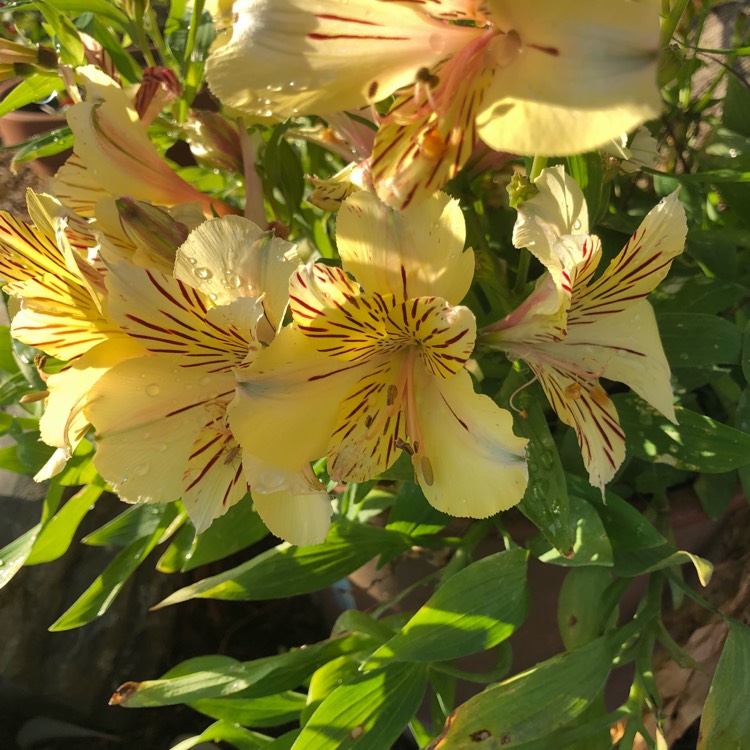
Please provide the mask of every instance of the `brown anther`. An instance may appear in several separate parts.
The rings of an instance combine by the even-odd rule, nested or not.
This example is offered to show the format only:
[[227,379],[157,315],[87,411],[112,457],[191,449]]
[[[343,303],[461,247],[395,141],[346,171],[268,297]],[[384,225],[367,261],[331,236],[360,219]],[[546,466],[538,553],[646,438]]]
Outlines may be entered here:
[[566,398],[573,400],[580,398],[581,393],[582,389],[580,383],[572,383],[566,387],[564,393]]
[[605,390],[598,384],[594,384],[590,391],[590,394],[595,403],[596,403],[600,406],[605,407],[609,402],[609,398]]
[[379,85],[377,81],[373,81],[368,85],[367,95],[369,99],[374,99],[378,91]]
[[422,67],[417,72],[415,76],[415,81],[418,83],[424,84],[433,89],[437,87],[440,81],[439,77],[434,74],[426,67]]
[[398,395],[398,388],[394,385],[389,385],[387,390],[386,399],[386,404],[391,407],[395,402]]
[[44,399],[49,395],[49,391],[45,390],[24,394],[19,400],[19,404],[25,404],[37,402]]
[[411,456],[414,455],[415,449],[411,445],[400,438],[396,438],[394,442],[395,447],[402,450]]

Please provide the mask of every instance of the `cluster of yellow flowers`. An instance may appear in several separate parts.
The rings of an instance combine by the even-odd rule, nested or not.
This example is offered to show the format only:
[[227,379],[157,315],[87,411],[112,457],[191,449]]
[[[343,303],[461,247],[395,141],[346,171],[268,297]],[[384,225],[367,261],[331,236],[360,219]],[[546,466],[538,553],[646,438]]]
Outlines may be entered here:
[[[622,0],[442,0],[237,0],[207,63],[208,83],[225,105],[255,119],[317,114],[332,121],[343,110],[370,106],[379,126],[369,150],[323,191],[337,214],[336,239],[342,267],[300,261],[296,248],[183,181],[161,158],[127,92],[95,67],[77,70],[87,95],[68,112],[76,149],[45,195],[29,194],[30,224],[0,213],[0,273],[16,305],[11,334],[66,364],[47,379],[41,439],[58,450],[36,478],[54,476],[94,425],[97,469],[124,501],[155,503],[181,498],[198,532],[251,490],[256,509],[271,531],[294,544],[320,543],[328,532],[331,501],[310,463],[326,455],[329,475],[337,482],[359,482],[378,477],[406,452],[427,500],[447,514],[485,518],[520,501],[528,483],[524,438],[514,435],[512,415],[475,390],[467,366],[477,342],[528,363],[562,421],[574,427],[592,483],[603,488],[623,461],[625,442],[613,404],[598,382],[599,376],[624,382],[668,417],[674,418],[668,368],[647,297],[684,246],[685,218],[675,194],[656,207],[602,275],[592,281],[602,247],[589,230],[581,188],[559,167],[543,170],[519,210],[512,243],[533,253],[546,268],[530,297],[508,316],[478,332],[474,313],[461,303],[473,283],[474,263],[460,205],[438,190],[466,163],[480,138],[491,148],[525,154],[566,155],[598,147],[659,111],[655,79],[658,27],[657,3]],[[378,115],[373,104],[396,94],[385,116]]]

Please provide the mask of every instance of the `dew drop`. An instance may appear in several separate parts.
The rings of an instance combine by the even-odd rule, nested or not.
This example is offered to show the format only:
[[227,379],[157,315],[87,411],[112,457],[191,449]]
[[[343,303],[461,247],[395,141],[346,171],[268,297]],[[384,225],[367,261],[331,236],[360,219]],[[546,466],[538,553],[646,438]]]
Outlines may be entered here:
[[160,391],[160,387],[156,384],[153,383],[146,386],[145,391],[147,395],[154,397],[159,395]]
[[149,473],[150,465],[146,463],[144,464],[137,465],[134,471],[136,475],[142,477]]
[[194,269],[194,273],[198,278],[203,279],[207,279],[211,278],[212,274],[208,268],[202,267],[198,267]]
[[161,443],[156,445],[156,450],[160,452],[165,452],[168,448],[167,444],[163,443]]
[[573,229],[576,230],[576,231],[581,229],[582,225],[580,220],[576,220],[573,225]]

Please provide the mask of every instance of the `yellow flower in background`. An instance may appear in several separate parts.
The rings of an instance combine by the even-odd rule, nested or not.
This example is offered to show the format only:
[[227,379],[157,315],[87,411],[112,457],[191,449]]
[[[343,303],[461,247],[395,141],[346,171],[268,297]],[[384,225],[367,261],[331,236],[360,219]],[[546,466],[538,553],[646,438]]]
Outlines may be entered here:
[[127,92],[100,70],[91,65],[76,70],[86,89],[86,100],[73,105],[67,111],[68,122],[75,137],[74,152],[52,181],[52,190],[62,203],[80,216],[88,218],[97,216],[97,205],[100,201],[125,196],[166,207],[194,203],[198,204],[206,217],[236,213],[234,208],[197,190],[173,171],[150,140]]
[[371,166],[377,194],[388,204],[399,209],[428,196],[455,175],[468,158],[479,137],[495,150],[541,155],[565,155],[587,151],[657,115],[661,106],[656,81],[659,26],[659,3],[622,0],[539,0],[530,3],[507,0],[403,0],[352,0],[344,4],[336,0],[236,0],[231,29],[217,39],[207,62],[207,79],[214,93],[226,104],[253,116],[322,115],[359,107],[398,94],[376,136]]
[[49,478],[61,470],[90,427],[83,410],[91,385],[108,369],[117,363],[142,352],[141,347],[124,333],[107,313],[104,280],[100,270],[86,260],[86,247],[74,247],[66,232],[67,224],[62,207],[53,198],[28,191],[28,210],[34,224],[29,225],[9,214],[0,211],[0,275],[5,282],[4,291],[19,302],[20,308],[12,319],[11,332],[14,338],[68,363],[61,371],[48,377],[46,383],[48,394],[40,424],[41,440],[58,449],[35,478],[39,481]]
[[337,242],[344,270],[312,263],[296,271],[290,282],[290,306],[294,320],[249,367],[238,372],[240,386],[229,412],[231,430],[245,450],[268,462],[291,467],[327,454],[330,477],[344,481],[362,481],[379,476],[405,451],[410,457],[423,493],[436,508],[456,516],[487,517],[520,501],[526,486],[525,439],[513,435],[511,415],[486,396],[475,393],[465,364],[473,349],[476,330],[473,313],[460,304],[473,279],[473,252],[463,251],[465,228],[459,204],[441,193],[401,214],[387,207],[370,193],[358,192],[344,201],[337,218]]
[[687,228],[685,214],[675,191],[650,212],[625,246],[599,277],[593,278],[603,252],[598,237],[588,234],[588,220],[583,194],[575,182],[560,167],[544,170],[535,182],[540,194],[520,205],[513,243],[530,249],[548,268],[524,303],[500,322],[483,329],[481,342],[506,352],[513,359],[523,359],[531,368],[560,419],[575,430],[591,483],[601,488],[612,479],[625,457],[625,440],[613,402],[601,386],[598,378],[621,381],[673,422],[675,418],[669,368],[662,347],[652,307],[645,298],[668,273],[672,260],[683,250]]
[[228,428],[226,410],[236,391],[235,370],[244,370],[257,355],[262,343],[271,341],[281,323],[288,300],[288,278],[299,262],[293,245],[270,235],[240,216],[207,221],[191,233],[177,252],[174,277],[117,260],[108,264],[107,283],[110,313],[126,333],[143,346],[143,356],[122,363],[102,376],[92,388],[85,412],[96,429],[96,467],[123,500],[130,502],[166,502],[181,498],[198,532],[244,496],[251,485],[255,507],[272,532],[295,544],[320,543],[326,536],[331,510],[330,499],[305,462],[283,470],[244,453]]

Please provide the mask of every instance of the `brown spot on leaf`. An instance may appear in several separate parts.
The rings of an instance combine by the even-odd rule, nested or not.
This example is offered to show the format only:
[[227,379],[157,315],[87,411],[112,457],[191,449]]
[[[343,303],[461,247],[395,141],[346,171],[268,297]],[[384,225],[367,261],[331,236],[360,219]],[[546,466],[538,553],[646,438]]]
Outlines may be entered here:
[[129,681],[120,686],[111,697],[109,700],[109,705],[118,705],[125,706],[128,702],[138,690],[140,686],[140,682]]
[[486,729],[482,729],[474,732],[470,735],[470,739],[475,743],[484,741],[492,736],[490,731]]

